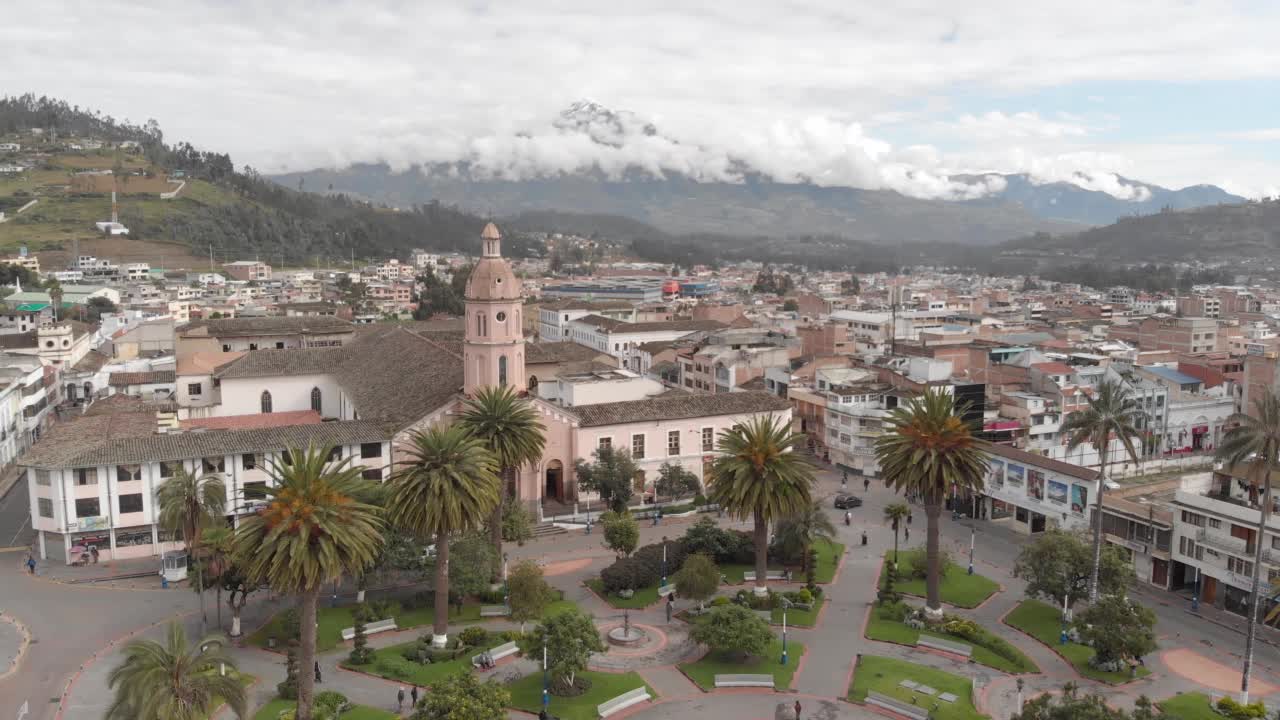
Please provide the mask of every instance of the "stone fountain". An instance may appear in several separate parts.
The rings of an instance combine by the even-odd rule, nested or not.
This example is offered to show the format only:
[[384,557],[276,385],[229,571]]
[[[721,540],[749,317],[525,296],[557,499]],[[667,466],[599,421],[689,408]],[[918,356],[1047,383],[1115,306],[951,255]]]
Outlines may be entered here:
[[645,642],[648,636],[646,632],[642,629],[631,625],[629,619],[629,613],[624,610],[623,625],[609,630],[606,635],[608,642],[613,645],[622,646],[635,646]]

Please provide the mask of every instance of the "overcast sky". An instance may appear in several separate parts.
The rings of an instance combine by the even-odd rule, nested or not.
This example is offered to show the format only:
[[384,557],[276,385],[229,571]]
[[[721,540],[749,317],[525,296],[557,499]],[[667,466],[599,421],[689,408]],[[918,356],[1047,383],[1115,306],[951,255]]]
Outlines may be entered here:
[[[235,162],[271,172],[381,160],[401,168],[416,162],[467,159],[489,172],[513,176],[598,164],[611,169],[634,163],[712,178],[730,177],[737,158],[782,179],[891,188],[930,198],[961,193],[945,176],[954,172],[1027,171],[1042,179],[1068,179],[1124,196],[1114,173],[1174,187],[1209,182],[1248,196],[1280,194],[1280,4],[1271,0],[1054,0],[757,2],[692,3],[687,0],[460,2],[314,1],[129,2],[40,0],[0,20],[0,92],[48,94],[136,121],[157,118],[168,137],[231,153]],[[559,111],[584,98],[634,114],[610,146],[553,127]],[[646,121],[658,128],[657,137],[642,133]]]

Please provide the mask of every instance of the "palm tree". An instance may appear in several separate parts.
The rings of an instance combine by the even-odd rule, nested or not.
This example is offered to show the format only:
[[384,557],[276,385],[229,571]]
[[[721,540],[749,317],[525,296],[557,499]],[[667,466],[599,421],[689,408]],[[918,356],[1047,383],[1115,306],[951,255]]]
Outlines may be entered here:
[[754,591],[757,596],[765,596],[769,523],[797,514],[812,504],[813,468],[795,449],[806,441],[806,435],[793,432],[785,421],[771,415],[757,417],[722,432],[717,441],[718,456],[712,466],[709,499],[739,519],[753,518],[754,527],[756,584]]
[[467,427],[457,424],[445,428],[434,427],[413,434],[405,451],[407,456],[390,480],[390,495],[387,507],[391,526],[413,534],[422,540],[434,539],[436,548],[433,644],[441,648],[447,643],[449,541],[452,536],[479,528],[499,503],[501,481],[497,474],[499,464],[497,458],[485,446],[484,441],[471,435]]
[[309,446],[304,450],[287,450],[280,461],[270,463],[271,487],[266,488],[267,503],[258,513],[242,521],[236,533],[235,549],[249,583],[267,584],[278,593],[299,595],[300,631],[299,658],[297,720],[312,720],[314,678],[310,670],[316,659],[317,600],[323,585],[344,575],[359,575],[377,559],[383,538],[381,513],[377,508],[362,501],[370,481],[362,479],[360,467],[351,466],[351,456],[330,462],[331,448]]
[[171,532],[180,533],[194,562],[202,620],[202,632],[206,630],[207,617],[205,606],[203,575],[203,561],[201,557],[201,535],[204,530],[215,525],[225,513],[226,489],[222,478],[216,475],[195,475],[180,467],[173,476],[163,483],[157,492],[157,498],[160,510],[159,525]]
[[884,520],[891,525],[894,535],[894,568],[896,569],[898,562],[898,545],[901,522],[911,514],[911,509],[906,503],[891,503],[884,508],[883,515]]
[[1128,390],[1118,381],[1104,380],[1097,387],[1087,409],[1070,414],[1062,425],[1062,432],[1069,434],[1068,453],[1088,441],[1099,454],[1100,467],[1094,523],[1093,552],[1094,557],[1090,581],[1090,602],[1096,601],[1098,593],[1098,578],[1101,559],[1103,506],[1109,453],[1112,436],[1119,440],[1128,455],[1136,465],[1140,461],[1134,444],[1140,433],[1139,428],[1144,414],[1138,402],[1130,397]]
[[899,492],[905,491],[923,498],[927,520],[926,547],[927,568],[926,581],[926,616],[936,620],[942,617],[939,583],[939,521],[944,497],[951,487],[981,489],[987,468],[987,455],[972,434],[970,426],[959,415],[952,395],[941,390],[931,388],[888,413],[888,431],[876,440],[875,454],[886,484]]
[[[541,459],[545,445],[544,431],[538,415],[530,402],[518,396],[510,386],[485,386],[477,391],[475,397],[467,400],[458,423],[486,445],[495,458],[501,475],[504,480],[525,464],[535,464]],[[499,502],[493,509],[490,521],[490,531],[496,557],[502,557],[502,509],[507,490],[505,482],[499,482]]]
[[1235,414],[1230,420],[1237,424],[1227,431],[1215,453],[1217,458],[1227,463],[1229,467],[1246,467],[1252,489],[1260,495],[1261,508],[1259,522],[1254,538],[1252,584],[1241,687],[1241,703],[1249,703],[1249,689],[1256,638],[1258,609],[1262,602],[1262,559],[1267,527],[1272,509],[1272,474],[1280,464],[1280,395],[1272,393],[1262,396],[1255,402],[1255,415]]
[[[233,529],[225,526],[206,528],[201,534],[201,546],[207,560],[208,580],[214,583],[216,590],[217,624],[222,631],[221,605],[224,578],[233,571],[235,534]],[[202,567],[202,572],[206,569]]]
[[61,313],[61,306],[64,293],[63,289],[58,281],[55,279],[50,281],[47,287],[47,291],[50,296],[54,323],[59,320]]
[[775,530],[775,541],[791,555],[798,551],[802,558],[801,572],[809,572],[811,547],[820,540],[834,541],[837,534],[836,529],[820,500],[815,499],[812,503],[804,507],[794,515],[781,519]]
[[223,673],[223,668],[234,671],[237,663],[224,652],[222,637],[216,635],[209,636],[196,644],[189,646],[184,629],[177,622],[169,624],[165,643],[138,639],[130,642],[123,648],[124,660],[109,673],[108,686],[114,693],[113,701],[106,713],[106,720],[205,720],[222,702],[230,707],[239,719],[247,716],[246,688],[237,672]]

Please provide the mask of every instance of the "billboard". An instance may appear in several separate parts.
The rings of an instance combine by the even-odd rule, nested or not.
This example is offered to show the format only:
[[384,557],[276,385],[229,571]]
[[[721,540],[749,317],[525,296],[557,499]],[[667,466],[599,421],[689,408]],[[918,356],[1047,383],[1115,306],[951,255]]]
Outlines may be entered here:
[[992,461],[990,464],[990,476],[989,481],[992,488],[997,489],[1003,488],[1005,476],[1005,464],[1000,461]]
[[1025,468],[1020,465],[1010,463],[1007,467],[1006,481],[1009,485],[1015,487],[1022,487],[1025,475]]
[[1027,494],[1030,498],[1041,501],[1044,501],[1045,485],[1045,481],[1044,472],[1037,470],[1031,469],[1027,471]]
[[1071,493],[1071,508],[1072,512],[1079,515],[1083,515],[1088,503],[1088,487],[1080,485],[1073,485]]
[[1048,497],[1049,501],[1058,504],[1066,504],[1068,500],[1068,495],[1069,489],[1066,483],[1054,481],[1048,481]]

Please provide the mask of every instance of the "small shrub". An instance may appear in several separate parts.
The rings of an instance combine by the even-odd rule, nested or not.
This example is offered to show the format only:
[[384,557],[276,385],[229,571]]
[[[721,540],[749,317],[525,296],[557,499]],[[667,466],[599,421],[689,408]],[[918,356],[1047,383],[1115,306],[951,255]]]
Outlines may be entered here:
[[377,674],[401,680],[407,680],[410,676],[407,670],[403,666],[383,661],[379,661],[375,666]]
[[314,701],[314,708],[318,716],[321,712],[327,717],[336,718],[349,705],[347,697],[338,691],[327,690],[316,694]]
[[[908,560],[909,577],[923,579],[927,577],[928,561],[926,552],[913,552]],[[939,577],[944,579],[953,568],[954,564],[949,553],[943,550],[939,550]]]
[[728,605],[732,603],[732,601],[729,597],[725,596],[717,596],[710,601],[709,605],[712,607],[718,607]]
[[1266,709],[1263,703],[1257,702],[1244,705],[1230,697],[1224,696],[1218,700],[1216,706],[1218,711],[1230,720],[1258,720],[1266,717]]
[[898,601],[896,602],[883,604],[878,607],[876,611],[879,618],[897,622],[903,622],[911,612],[911,608],[904,602]]
[[696,507],[702,507],[708,504],[707,498],[703,494],[699,493],[694,496],[692,503]]
[[801,603],[811,603],[815,600],[812,593],[806,588],[795,593],[795,600]]
[[400,612],[400,606],[397,602],[386,599],[378,600],[366,602],[366,617],[371,621],[381,620],[396,617]]
[[488,604],[501,604],[505,602],[506,598],[503,588],[487,589],[480,592],[477,596],[481,603]]
[[478,647],[485,643],[488,638],[488,633],[484,628],[477,626],[469,626],[460,631],[456,636],[462,645],[473,647]]

